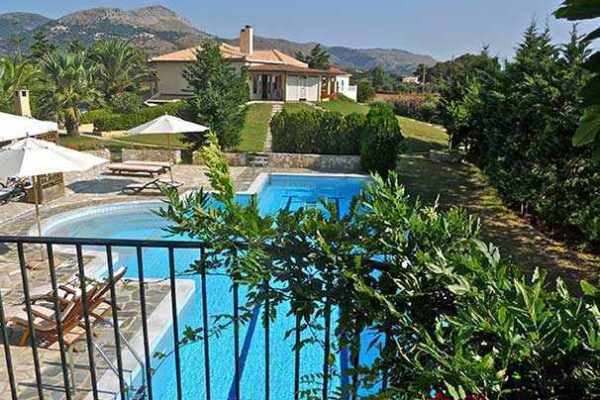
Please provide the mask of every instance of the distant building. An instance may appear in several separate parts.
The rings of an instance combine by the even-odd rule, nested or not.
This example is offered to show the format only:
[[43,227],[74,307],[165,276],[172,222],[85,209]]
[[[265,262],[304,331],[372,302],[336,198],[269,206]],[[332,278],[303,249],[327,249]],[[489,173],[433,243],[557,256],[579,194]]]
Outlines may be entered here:
[[[350,85],[350,74],[333,67],[326,70],[312,69],[306,64],[276,49],[264,50],[254,50],[253,27],[247,26],[240,32],[239,46],[234,46],[224,43],[219,44],[222,56],[232,64],[236,70],[247,69],[250,74],[249,90],[251,100],[294,101],[303,101],[316,102],[326,100],[337,94],[341,94],[356,101],[357,92],[356,87]],[[155,57],[150,60],[151,65],[155,68],[158,78],[158,92],[147,102],[156,104],[179,100],[189,96],[188,85],[183,73],[186,67],[195,61],[199,46],[189,48]]]
[[402,78],[402,82],[408,84],[420,84],[420,78],[417,76],[408,76]]

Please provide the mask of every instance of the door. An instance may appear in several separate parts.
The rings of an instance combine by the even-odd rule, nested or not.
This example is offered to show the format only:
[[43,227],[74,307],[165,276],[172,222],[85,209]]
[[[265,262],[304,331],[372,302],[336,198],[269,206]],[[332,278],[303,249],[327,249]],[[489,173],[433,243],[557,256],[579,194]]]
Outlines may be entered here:
[[307,76],[302,76],[300,77],[299,78],[299,100],[303,100],[306,101],[307,97]]

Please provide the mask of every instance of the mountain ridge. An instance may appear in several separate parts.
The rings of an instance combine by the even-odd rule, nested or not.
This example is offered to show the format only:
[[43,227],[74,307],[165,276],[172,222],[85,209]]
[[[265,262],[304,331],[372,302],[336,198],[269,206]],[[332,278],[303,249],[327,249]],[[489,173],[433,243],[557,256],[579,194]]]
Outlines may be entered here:
[[[0,14],[0,55],[14,52],[17,47],[27,50],[33,41],[32,37],[36,30],[43,30],[51,42],[59,44],[69,43],[76,39],[87,45],[103,38],[120,38],[128,40],[151,55],[161,54],[196,45],[204,38],[211,37],[230,43],[237,44],[237,39],[223,39],[197,29],[193,24],[163,5],[152,5],[128,10],[111,7],[99,7],[72,12],[57,19],[50,19],[40,14],[19,12]],[[405,75],[412,73],[419,64],[433,65],[437,62],[433,57],[414,53],[402,49],[380,48],[354,48],[343,46],[322,46],[330,53],[332,63],[341,67],[359,70],[367,70],[379,65],[389,72]],[[260,49],[275,48],[293,56],[297,50],[307,54],[316,42],[299,43],[283,38],[270,38],[256,35],[255,40],[255,48]]]

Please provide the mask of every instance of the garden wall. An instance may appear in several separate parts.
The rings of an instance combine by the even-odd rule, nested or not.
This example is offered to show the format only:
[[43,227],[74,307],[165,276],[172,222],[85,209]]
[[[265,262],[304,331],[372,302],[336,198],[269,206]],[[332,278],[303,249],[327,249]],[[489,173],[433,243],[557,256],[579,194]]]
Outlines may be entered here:
[[[248,157],[247,153],[222,153],[228,161],[230,166],[247,166],[249,161],[248,162]],[[193,164],[198,165],[203,164],[200,158],[200,152],[198,151],[193,153]]]
[[152,161],[169,162],[174,160],[176,163],[180,163],[182,159],[181,150],[155,149],[130,149],[124,148],[122,154],[122,161]]
[[[269,167],[278,168],[301,168],[332,172],[361,172],[360,160],[360,156],[354,155],[333,155],[311,154],[289,153],[265,153],[268,157]],[[247,153],[223,153],[228,161],[230,166],[248,166],[250,161]],[[195,152],[193,157],[194,163],[198,165],[202,163],[200,159],[200,152]]]
[[277,168],[299,168],[312,169],[321,171],[338,172],[361,172],[360,156],[354,155],[335,155],[313,154],[283,153],[269,153],[269,166]]

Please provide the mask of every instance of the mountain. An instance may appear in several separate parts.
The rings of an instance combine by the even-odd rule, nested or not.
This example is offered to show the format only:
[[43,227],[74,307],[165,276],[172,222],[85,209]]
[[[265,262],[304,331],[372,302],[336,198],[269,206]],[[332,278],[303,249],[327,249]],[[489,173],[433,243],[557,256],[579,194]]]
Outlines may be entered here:
[[[419,64],[424,64],[428,66],[434,66],[437,62],[433,57],[426,55],[421,55],[398,49],[360,49],[338,46],[323,46],[330,54],[332,63],[341,67],[357,70],[368,70],[380,65],[387,71],[402,75],[408,75],[413,73]],[[300,43],[294,42],[284,39],[275,39],[255,36],[255,47],[258,49],[268,49],[275,48],[293,56],[298,50],[307,55],[317,43],[315,42]],[[237,44],[237,39],[227,39],[226,42],[233,44]]]
[[17,12],[15,13],[0,14],[0,54],[12,50],[22,41],[22,46],[27,47],[28,41],[34,31],[41,26],[51,21],[49,18],[38,14]]
[[[170,10],[162,6],[150,6],[127,11],[116,8],[95,8],[72,13],[55,20],[47,19],[33,29],[22,31],[24,49],[31,43],[31,37],[35,30],[43,30],[51,42],[58,44],[67,44],[74,40],[79,40],[87,46],[100,38],[121,38],[129,40],[152,55],[173,51],[196,44],[209,35],[196,29],[188,22]],[[5,53],[14,50],[14,44],[9,38],[10,32],[5,35],[0,29],[0,43],[4,42],[6,46],[0,46],[0,53]],[[5,16],[12,16],[11,20],[16,20],[14,26],[25,25],[30,16],[23,14],[5,14],[0,16],[0,20]]]
[[[195,28],[192,24],[164,6],[150,6],[129,10],[124,10],[117,8],[96,8],[78,11],[55,20],[37,14],[21,13],[0,14],[0,55],[15,51],[18,42],[20,49],[28,49],[31,43],[33,33],[37,30],[43,30],[51,42],[64,45],[76,39],[87,45],[99,39],[106,38],[121,38],[130,40],[137,46],[145,50],[150,55],[160,54],[192,46],[198,43],[204,38],[213,36]],[[331,55],[331,60],[334,64],[351,69],[365,70],[381,65],[388,71],[404,75],[412,73],[418,64],[422,63],[430,66],[437,62],[431,57],[396,49],[355,49],[346,47],[332,46],[326,48]],[[297,51],[308,53],[316,43],[298,43],[283,39],[277,39],[255,36],[255,46],[259,49],[275,48],[292,55]],[[230,43],[237,43],[237,39],[223,39]]]

